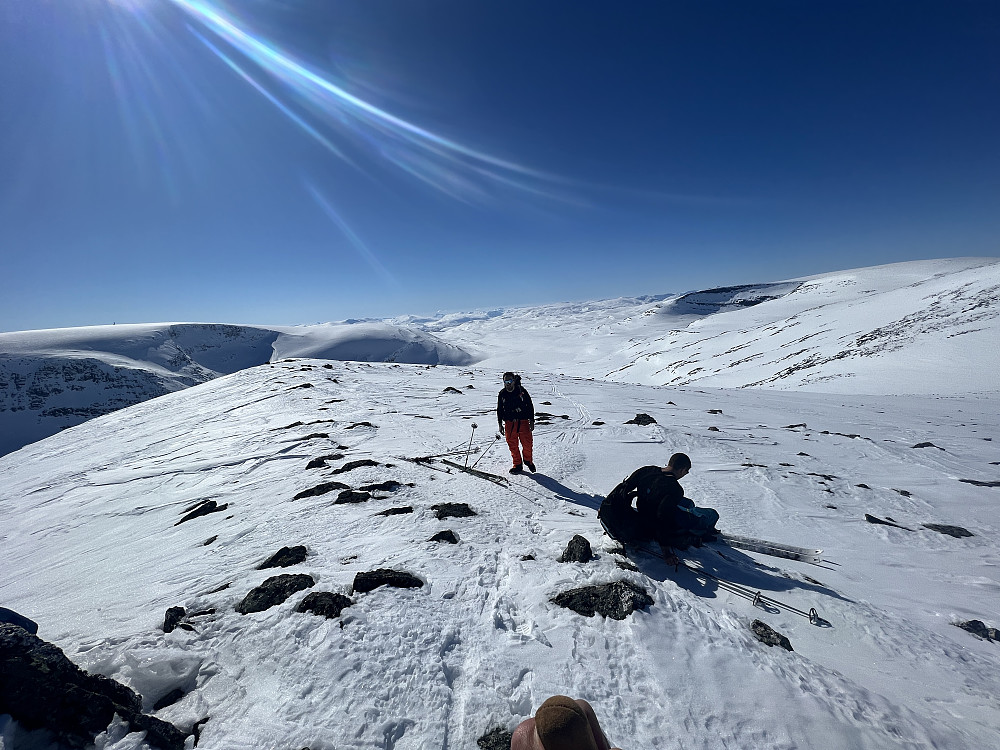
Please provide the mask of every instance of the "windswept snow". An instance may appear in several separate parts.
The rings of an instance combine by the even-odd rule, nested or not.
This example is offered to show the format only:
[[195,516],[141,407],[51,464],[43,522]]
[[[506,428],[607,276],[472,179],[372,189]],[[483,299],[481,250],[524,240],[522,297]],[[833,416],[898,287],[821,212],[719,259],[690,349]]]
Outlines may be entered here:
[[[997,746],[1000,650],[953,625],[962,619],[998,619],[996,489],[958,481],[997,479],[998,412],[987,397],[860,397],[784,392],[651,388],[530,371],[524,376],[538,409],[554,415],[536,428],[537,475],[517,477],[508,488],[403,460],[473,444],[478,468],[502,473],[510,460],[491,434],[497,380],[492,370],[309,361],[262,365],[107,415],[0,459],[2,528],[0,602],[40,622],[41,634],[86,668],[126,682],[141,692],[148,706],[177,686],[187,695],[156,714],[186,730],[207,716],[199,748],[467,748],[493,726],[511,729],[554,692],[592,701],[613,741],[626,748],[976,748]],[[689,561],[803,610],[815,608],[830,624],[821,628],[792,613],[769,611],[652,558],[637,558],[639,571],[622,570],[594,515],[601,497],[628,472],[678,450],[691,454],[696,469],[684,482],[689,496],[720,511],[726,531],[824,549],[825,564],[814,566],[734,551],[690,550]],[[350,594],[355,573],[379,568],[403,569],[426,582],[422,588],[352,594],[353,605],[334,621],[294,611],[308,590],[265,612],[241,616],[234,607],[255,586],[276,573],[309,573],[317,590]],[[582,617],[549,601],[567,588],[627,579],[649,591],[655,604],[621,621]],[[402,485],[361,504],[335,504],[336,492],[293,500],[299,492],[334,479],[355,488],[391,480]],[[255,568],[280,547],[299,544],[310,551],[306,562],[280,571]],[[594,543],[598,559],[586,564],[555,562],[574,533]],[[165,609],[178,606],[215,612],[192,619],[193,630],[160,631]],[[759,618],[792,640],[792,653],[757,643],[748,629]],[[430,507],[443,502],[468,502],[478,516],[438,521]],[[227,509],[177,525],[186,510],[208,498]],[[963,526],[975,536],[959,539],[928,530],[927,522]],[[864,522],[864,513],[892,518],[913,531]],[[658,420],[648,427],[623,424],[641,410]],[[429,542],[443,528],[457,532],[457,545]],[[338,474],[336,469],[359,458],[377,462]],[[327,468],[305,468],[312,459],[333,454]],[[105,745],[136,748],[138,734]],[[401,505],[414,508],[410,514],[379,515]]]

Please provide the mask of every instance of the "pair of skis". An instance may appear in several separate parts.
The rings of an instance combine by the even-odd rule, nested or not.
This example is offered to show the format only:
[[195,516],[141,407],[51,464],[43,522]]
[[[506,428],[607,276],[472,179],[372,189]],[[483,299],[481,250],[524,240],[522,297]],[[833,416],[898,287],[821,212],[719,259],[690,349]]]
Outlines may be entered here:
[[723,533],[718,534],[719,541],[731,547],[776,557],[804,562],[812,564],[819,564],[822,560],[821,555],[823,550],[799,547],[785,544]]

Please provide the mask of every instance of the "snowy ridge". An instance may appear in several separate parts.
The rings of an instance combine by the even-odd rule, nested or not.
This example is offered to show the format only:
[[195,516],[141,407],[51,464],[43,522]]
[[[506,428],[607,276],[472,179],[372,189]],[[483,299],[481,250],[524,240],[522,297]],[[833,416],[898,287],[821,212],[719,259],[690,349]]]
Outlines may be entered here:
[[[553,414],[536,428],[537,475],[518,476],[508,489],[456,472],[448,474],[400,459],[467,445],[473,420],[490,425],[498,386],[494,370],[304,360],[255,367],[104,416],[1,458],[0,602],[40,622],[40,634],[86,668],[125,682],[140,692],[147,707],[177,687],[185,696],[155,714],[185,730],[207,717],[198,748],[467,748],[492,727],[511,729],[554,692],[588,698],[612,740],[620,746],[693,749],[994,747],[1000,739],[995,700],[1000,684],[1000,651],[953,625],[969,618],[996,620],[999,528],[995,512],[998,489],[958,481],[997,479],[998,412],[987,397],[851,397],[807,393],[650,387],[602,382],[544,372],[524,372],[537,407]],[[822,567],[731,551],[689,550],[688,558],[712,572],[804,610],[815,607],[831,626],[820,628],[793,614],[767,611],[655,559],[635,558],[638,570],[621,569],[594,513],[601,497],[634,467],[663,461],[674,450],[687,451],[696,465],[684,484],[689,496],[720,511],[725,531],[825,549]],[[655,602],[621,621],[578,615],[549,601],[569,588],[620,580],[642,586]],[[281,573],[309,574],[316,585],[263,612],[240,616],[234,608],[255,585]],[[421,588],[351,593],[355,574],[379,568],[405,570],[425,582]],[[294,611],[311,590],[347,594],[353,603],[335,620]],[[365,502],[336,504],[337,491],[294,499],[305,490],[332,481],[359,488],[391,482]],[[509,459],[483,427],[473,437],[479,468],[502,473]],[[283,569],[257,570],[278,547],[302,544],[309,550],[305,562]],[[588,564],[555,562],[574,533],[589,538],[598,556]],[[795,652],[765,647],[748,630],[758,618],[791,639]],[[164,611],[171,606],[212,613],[191,618],[192,630],[161,631]],[[477,516],[437,520],[433,504],[467,502]],[[101,738],[100,750],[141,749],[140,734]],[[178,524],[188,509],[208,499],[225,509]],[[953,539],[922,524],[961,525],[975,536]],[[864,522],[864,513],[892,518],[913,531]],[[0,718],[4,748],[23,733]],[[624,423],[640,410],[658,421],[646,428]],[[458,534],[455,545],[428,541],[445,528]]]
[[97,416],[281,357],[303,356],[362,361],[393,361],[427,364],[466,364],[473,360],[470,354],[417,329],[374,323],[272,328],[230,325],[179,323],[102,326],[0,334],[0,455]]

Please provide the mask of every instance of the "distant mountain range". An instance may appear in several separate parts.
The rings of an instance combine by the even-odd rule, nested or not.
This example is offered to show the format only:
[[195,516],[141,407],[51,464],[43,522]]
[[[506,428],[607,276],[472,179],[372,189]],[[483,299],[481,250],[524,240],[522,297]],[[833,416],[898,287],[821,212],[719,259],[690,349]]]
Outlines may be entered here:
[[544,371],[650,385],[691,385],[731,388],[751,387],[882,394],[929,393],[957,394],[1000,390],[1000,259],[962,258],[911,262],[823,274],[780,282],[732,286],[684,293],[423,317],[409,316],[313,326],[285,327],[182,323],[103,326],[0,334],[0,455],[100,415],[250,367],[293,357],[461,366],[474,363],[499,370]]

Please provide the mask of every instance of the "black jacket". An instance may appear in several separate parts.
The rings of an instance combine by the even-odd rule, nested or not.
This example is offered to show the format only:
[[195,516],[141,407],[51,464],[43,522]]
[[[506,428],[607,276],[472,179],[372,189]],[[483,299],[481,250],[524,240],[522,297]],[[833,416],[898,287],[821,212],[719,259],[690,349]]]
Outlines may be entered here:
[[534,421],[534,410],[531,398],[527,391],[522,387],[518,386],[511,393],[505,388],[499,392],[497,410],[498,422],[525,420]]

